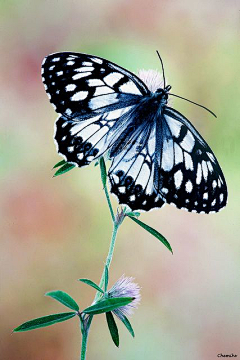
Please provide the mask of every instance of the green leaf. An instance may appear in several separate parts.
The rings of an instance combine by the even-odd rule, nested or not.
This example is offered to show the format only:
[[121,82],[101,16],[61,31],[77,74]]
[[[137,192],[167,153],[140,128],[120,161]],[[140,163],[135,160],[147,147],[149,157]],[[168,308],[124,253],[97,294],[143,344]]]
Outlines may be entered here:
[[118,298],[111,298],[102,300],[95,304],[83,310],[84,313],[91,314],[100,314],[102,313],[111,311],[116,309],[122,306],[124,306],[128,304],[134,300],[134,298],[132,297],[120,297]]
[[104,281],[104,288],[105,292],[107,292],[108,282],[109,281],[108,268],[109,267],[105,266]]
[[61,175],[71,170],[75,167],[75,165],[68,163],[67,163],[64,165],[59,169],[55,172],[54,177]]
[[61,161],[54,165],[52,169],[54,169],[67,163],[65,160],[61,160]]
[[107,175],[105,162],[103,157],[101,157],[100,160],[101,177],[102,182],[105,189],[106,185]]
[[97,284],[92,281],[88,279],[80,279],[78,280],[94,288],[99,291],[99,292],[104,293],[104,292]]
[[48,292],[44,295],[47,296],[51,297],[54,299],[58,301],[69,308],[76,311],[79,311],[79,307],[78,305],[72,297],[65,292],[59,290],[55,291]]
[[154,236],[159,240],[173,253],[171,246],[164,236],[162,235],[157,231],[151,227],[139,220],[132,216],[128,215],[128,217],[142,227]]
[[119,335],[117,326],[113,316],[111,312],[107,312],[106,315],[107,322],[110,333],[113,341],[116,346],[119,347]]
[[50,315],[49,315],[35,319],[28,321],[22,324],[13,330],[13,332],[20,332],[27,331],[52,325],[56,323],[65,321],[75,316],[76,316],[76,312],[68,312],[66,313],[61,313]]
[[126,316],[122,315],[121,314],[121,318],[119,318],[123,323],[126,327],[128,331],[129,331],[133,338],[135,336],[134,332],[129,320],[128,320]]
[[128,216],[139,217],[140,216],[140,212],[127,212],[126,215]]

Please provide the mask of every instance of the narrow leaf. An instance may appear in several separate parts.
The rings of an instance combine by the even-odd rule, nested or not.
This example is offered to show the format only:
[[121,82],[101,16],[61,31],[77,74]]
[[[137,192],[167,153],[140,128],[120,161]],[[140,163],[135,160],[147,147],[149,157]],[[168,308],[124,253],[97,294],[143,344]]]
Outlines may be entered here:
[[128,216],[139,217],[140,216],[140,212],[129,212],[125,214]]
[[106,185],[107,175],[105,162],[102,156],[100,159],[101,178],[102,182],[105,189]]
[[68,163],[67,163],[64,165],[59,169],[55,172],[54,177],[61,175],[71,170],[75,167],[75,165]]
[[58,290],[56,291],[47,292],[45,295],[46,296],[52,297],[54,299],[58,301],[69,308],[76,311],[80,310],[78,305],[72,297],[65,292]]
[[159,240],[173,253],[171,246],[164,236],[162,235],[156,230],[139,220],[134,217],[128,215],[129,218],[131,219],[146,230],[154,236]]
[[108,268],[109,267],[105,266],[104,281],[104,288],[105,292],[107,292],[108,282],[109,281]]
[[117,326],[113,316],[111,312],[107,312],[106,315],[107,322],[110,333],[113,341],[116,346],[119,347],[119,335]]
[[122,306],[124,306],[128,304],[134,300],[134,298],[132,297],[121,297],[117,298],[111,298],[102,300],[95,304],[83,310],[84,313],[91,314],[99,314],[110,311],[114,310]]
[[61,161],[54,165],[52,169],[54,169],[67,163],[65,160],[61,160]]
[[129,331],[133,338],[135,335],[133,329],[130,322],[127,318],[126,316],[122,315],[121,314],[121,319],[119,316],[119,318],[123,323],[126,327],[128,331]]
[[78,280],[94,288],[99,291],[99,292],[104,293],[104,292],[97,284],[92,281],[88,279],[80,279]]
[[66,313],[61,313],[57,314],[49,315],[35,319],[28,321],[22,324],[13,330],[13,332],[20,332],[27,331],[52,325],[56,323],[65,321],[75,316],[76,316],[76,312],[68,312]]

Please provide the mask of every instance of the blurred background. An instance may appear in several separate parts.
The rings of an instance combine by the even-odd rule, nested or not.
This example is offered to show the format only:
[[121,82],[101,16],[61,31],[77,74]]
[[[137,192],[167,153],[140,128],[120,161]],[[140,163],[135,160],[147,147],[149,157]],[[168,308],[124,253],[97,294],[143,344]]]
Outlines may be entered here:
[[52,178],[52,166],[59,160],[52,137],[56,115],[48,100],[41,81],[40,70],[42,59],[49,53],[66,50],[93,54],[109,59],[134,72],[140,69],[162,69],[154,50],[159,49],[164,62],[167,79],[175,93],[207,106],[217,114],[217,121],[206,111],[175,98],[173,106],[191,120],[212,148],[220,163],[228,183],[229,197],[228,206],[218,214],[208,215],[191,214],[169,206],[141,215],[141,220],[157,229],[168,239],[173,248],[174,256],[156,239],[132,222],[126,219],[119,232],[110,274],[110,286],[123,274],[134,277],[142,288],[142,302],[131,321],[137,336],[133,339],[120,323],[120,349],[116,349],[110,338],[104,316],[98,316],[94,320],[89,340],[88,360],[99,359],[207,360],[216,359],[218,354],[240,354],[240,314],[239,235],[240,231],[239,180],[240,133],[239,104],[239,41],[240,7],[235,0],[215,0],[198,2],[170,0],[115,0],[93,1],[35,0],[7,1],[1,0],[0,65],[1,156],[0,161],[1,207],[0,226],[1,230],[0,251],[1,294],[0,351],[2,360],[76,360],[80,355],[80,334],[77,319],[32,332],[11,335],[12,329],[25,321],[48,314],[66,311],[65,307],[43,296],[46,291],[60,289],[72,295],[83,308],[90,304],[94,295],[93,290],[76,280],[81,277],[99,281],[108,249],[111,232],[111,222],[100,180],[99,168],[92,165],[83,169],[75,169],[57,178]]

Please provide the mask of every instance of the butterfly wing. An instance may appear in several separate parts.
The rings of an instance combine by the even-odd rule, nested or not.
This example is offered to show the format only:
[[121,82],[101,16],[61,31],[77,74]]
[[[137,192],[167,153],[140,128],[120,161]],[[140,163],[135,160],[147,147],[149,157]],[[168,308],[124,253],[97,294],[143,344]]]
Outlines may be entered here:
[[[57,120],[55,128],[55,138],[58,152],[65,157],[66,161],[71,162],[79,166],[83,166],[88,164],[94,159],[102,155],[109,147],[109,140],[114,138],[113,134],[115,130],[119,130],[119,126],[115,126],[117,122],[122,115],[130,111],[133,106],[139,102],[139,97],[150,93],[144,83],[133,74],[113,63],[98,57],[88,55],[69,52],[51,54],[44,59],[42,66],[42,75],[44,86],[52,104],[57,112],[61,114],[60,118]],[[111,128],[112,130],[111,136],[107,136]]]
[[157,190],[164,198],[167,203],[174,204],[179,208],[183,208],[189,211],[201,213],[217,212],[226,205],[227,199],[227,188],[224,176],[215,156],[210,148],[197,131],[183,115],[171,108],[165,106],[162,119],[162,135],[161,133],[162,145],[160,151],[158,151],[158,157],[157,161],[158,167],[158,176],[155,182],[155,186]]
[[110,153],[114,159],[108,173],[110,185],[110,190],[117,198],[120,204],[128,205],[133,210],[141,210],[148,211],[154,208],[161,208],[165,202],[162,198],[161,194],[158,194],[154,186],[155,149],[156,145],[156,126],[149,121],[144,123],[135,131],[134,135],[125,147],[119,151],[119,144],[116,144],[116,149],[112,148]]

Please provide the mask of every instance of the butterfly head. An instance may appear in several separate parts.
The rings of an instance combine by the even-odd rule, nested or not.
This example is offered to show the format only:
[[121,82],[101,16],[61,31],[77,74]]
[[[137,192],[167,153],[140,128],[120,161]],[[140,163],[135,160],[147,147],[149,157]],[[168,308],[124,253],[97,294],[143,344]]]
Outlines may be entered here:
[[167,103],[168,98],[168,94],[171,89],[171,87],[172,86],[168,85],[164,88],[160,88],[155,91],[155,94],[157,94],[163,104]]

